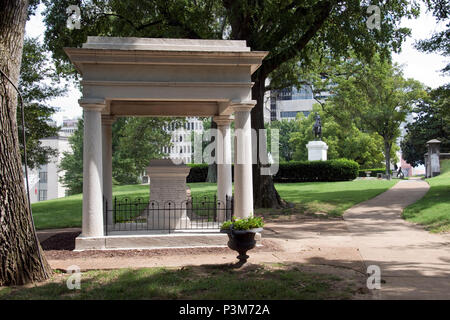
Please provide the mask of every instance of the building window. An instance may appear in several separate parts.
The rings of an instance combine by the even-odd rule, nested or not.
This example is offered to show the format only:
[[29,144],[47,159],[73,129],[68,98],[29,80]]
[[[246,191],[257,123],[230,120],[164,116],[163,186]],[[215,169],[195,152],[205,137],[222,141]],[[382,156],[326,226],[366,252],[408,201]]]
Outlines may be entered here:
[[42,183],[47,183],[47,172],[39,172],[39,182]]
[[39,201],[42,201],[47,200],[47,190],[39,190]]
[[282,118],[295,118],[298,112],[296,111],[287,111],[285,112],[280,112],[281,119]]

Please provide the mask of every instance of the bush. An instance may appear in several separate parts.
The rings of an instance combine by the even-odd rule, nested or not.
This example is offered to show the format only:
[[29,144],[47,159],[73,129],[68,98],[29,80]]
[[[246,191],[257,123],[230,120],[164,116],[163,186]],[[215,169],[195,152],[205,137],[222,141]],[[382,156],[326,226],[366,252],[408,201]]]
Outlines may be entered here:
[[311,182],[320,181],[324,182],[341,181],[346,181],[355,179],[358,175],[359,166],[358,163],[352,160],[342,159],[337,160],[319,161],[296,161],[284,163],[280,163],[279,169],[277,173],[273,178],[274,182]]

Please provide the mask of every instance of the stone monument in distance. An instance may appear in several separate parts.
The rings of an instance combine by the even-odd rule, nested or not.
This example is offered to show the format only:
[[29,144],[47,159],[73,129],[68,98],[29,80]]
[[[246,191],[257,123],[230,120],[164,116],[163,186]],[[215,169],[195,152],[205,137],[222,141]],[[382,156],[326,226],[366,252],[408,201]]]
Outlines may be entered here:
[[320,116],[316,111],[315,122],[313,126],[313,132],[315,137],[315,141],[310,141],[306,146],[308,150],[308,161],[316,161],[318,160],[323,161],[327,161],[327,153],[328,147],[326,143],[322,141],[322,126]]

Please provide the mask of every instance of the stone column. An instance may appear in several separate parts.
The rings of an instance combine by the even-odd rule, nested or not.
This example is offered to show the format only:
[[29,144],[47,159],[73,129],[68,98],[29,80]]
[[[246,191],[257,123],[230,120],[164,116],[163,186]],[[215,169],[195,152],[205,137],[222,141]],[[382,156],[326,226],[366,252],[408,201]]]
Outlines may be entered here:
[[234,103],[233,108],[235,112],[235,151],[234,178],[234,215],[238,218],[245,218],[253,216],[253,203],[252,158],[251,116],[250,113],[256,102],[252,101],[245,103]]
[[103,178],[103,192],[104,200],[107,204],[107,226],[113,225],[113,216],[112,211],[113,207],[112,186],[112,125],[115,120],[113,116],[107,115],[101,115],[102,129],[102,156]]
[[217,169],[217,199],[220,204],[217,214],[217,221],[220,223],[226,220],[226,197],[232,197],[232,183],[231,160],[231,142],[230,125],[234,118],[230,116],[217,116],[212,119],[217,125],[218,130],[216,155]]
[[104,102],[94,102],[79,101],[84,110],[83,166],[83,196],[82,237],[101,237],[104,235],[103,216],[103,197],[102,186],[103,182],[102,177],[102,141],[101,118],[101,112],[105,106]]
[[427,177],[432,177],[436,176],[440,174],[440,141],[436,139],[431,140],[427,142],[428,155],[429,171],[429,176]]

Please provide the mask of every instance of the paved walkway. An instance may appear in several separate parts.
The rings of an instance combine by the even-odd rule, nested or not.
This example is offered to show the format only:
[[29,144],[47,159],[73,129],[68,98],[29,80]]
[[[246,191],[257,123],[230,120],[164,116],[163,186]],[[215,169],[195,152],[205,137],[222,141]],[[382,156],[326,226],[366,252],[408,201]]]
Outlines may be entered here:
[[366,266],[373,265],[379,266],[381,270],[381,277],[386,282],[381,284],[381,290],[377,291],[375,296],[381,299],[450,299],[450,236],[446,234],[432,234],[426,231],[421,227],[408,222],[401,218],[401,214],[404,208],[420,199],[428,190],[429,186],[426,182],[418,180],[403,180],[386,192],[372,199],[355,206],[345,212],[344,217],[353,242],[357,245]]
[[[372,290],[373,295],[363,295],[362,298],[389,299],[450,299],[450,235],[431,234],[420,227],[407,222],[401,218],[401,212],[405,207],[421,198],[429,189],[428,183],[418,180],[403,180],[386,192],[372,199],[353,207],[345,212],[343,220],[303,220],[291,219],[266,224],[263,237],[268,246],[250,251],[250,263],[272,262],[296,263],[304,265],[334,266],[334,271],[340,270],[349,277],[358,278],[361,287],[365,287],[365,274],[369,265],[380,266],[382,279],[381,290]],[[74,264],[84,269],[136,268],[143,267],[199,265],[205,264],[230,263],[235,261],[236,252],[223,248],[200,251],[163,250],[159,253],[143,254],[118,254],[102,252],[92,255],[81,252],[63,259],[47,257],[53,268],[64,269]]]

